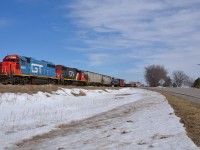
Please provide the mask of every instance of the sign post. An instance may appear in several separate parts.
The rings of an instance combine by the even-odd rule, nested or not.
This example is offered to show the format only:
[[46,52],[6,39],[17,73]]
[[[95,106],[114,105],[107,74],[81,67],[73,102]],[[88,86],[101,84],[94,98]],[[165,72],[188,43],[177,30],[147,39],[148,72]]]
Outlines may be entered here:
[[162,87],[162,95],[163,93],[163,86],[165,82],[165,80],[164,79],[160,79],[159,82]]

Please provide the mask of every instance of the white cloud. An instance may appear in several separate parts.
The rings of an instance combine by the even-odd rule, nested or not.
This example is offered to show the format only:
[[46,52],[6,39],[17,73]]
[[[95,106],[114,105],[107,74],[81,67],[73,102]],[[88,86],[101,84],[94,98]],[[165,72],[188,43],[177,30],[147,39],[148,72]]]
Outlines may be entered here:
[[[101,0],[103,1],[95,0],[91,1],[85,0],[77,0],[76,3],[70,6],[71,10],[70,17],[76,20],[73,22],[82,30],[86,31],[81,39],[89,48],[90,50],[102,51],[106,56],[107,52],[117,51],[117,53],[113,52],[113,55],[117,55],[124,60],[129,59],[133,61],[140,59],[139,65],[137,66],[136,70],[141,70],[139,67],[152,64],[160,64],[166,66],[171,73],[174,70],[181,69],[191,75],[198,76],[199,72],[195,70],[199,67],[194,66],[199,63],[200,49],[199,38],[200,40],[200,24],[199,20],[200,14],[200,0],[161,0],[133,0],[135,1],[127,0]],[[90,60],[96,62],[93,64],[103,64],[103,57],[100,55],[89,55]],[[127,72],[133,72],[132,70]]]
[[109,57],[109,55],[107,54],[90,54],[88,55],[89,59],[89,66],[98,66],[106,63],[106,62]]
[[[105,32],[109,33],[116,32],[120,33],[122,38],[128,43],[132,44],[143,42],[140,44],[152,44],[152,42],[162,42],[168,44],[176,45],[188,40],[187,38],[183,38],[183,34],[187,34],[187,33],[191,36],[196,33],[195,27],[198,27],[200,24],[198,20],[200,13],[199,9],[191,8],[189,7],[192,2],[182,1],[181,3],[182,9],[180,8],[180,4],[176,3],[172,5],[174,3],[169,3],[157,1],[154,2],[145,0],[141,1],[132,1],[126,0],[121,3],[117,0],[113,1],[106,1],[108,0],[100,1],[86,1],[82,0],[73,7],[72,16],[78,19],[78,25],[88,28],[92,29],[98,33]],[[126,46],[124,42],[123,41],[122,46]],[[118,44],[117,40],[116,42],[112,44]],[[187,3],[188,7],[184,7]],[[180,37],[182,39],[176,39]]]

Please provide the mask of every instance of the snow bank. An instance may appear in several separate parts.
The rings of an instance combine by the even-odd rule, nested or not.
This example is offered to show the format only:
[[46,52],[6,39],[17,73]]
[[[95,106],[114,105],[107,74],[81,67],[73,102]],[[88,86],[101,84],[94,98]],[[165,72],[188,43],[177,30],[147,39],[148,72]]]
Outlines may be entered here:
[[[51,94],[49,93],[37,92],[39,93],[31,95],[19,93],[17,94],[10,93],[6,93],[0,94],[0,136],[4,138],[0,138],[0,149],[30,137],[47,132],[55,128],[60,124],[67,123],[75,120],[79,120],[93,116],[100,113],[105,112],[125,104],[131,103],[142,100],[149,100],[155,99],[161,95],[152,92],[136,89],[126,88],[119,90],[97,90],[71,89],[65,89],[63,88]],[[168,108],[170,105],[166,104],[166,111],[164,106],[163,109],[163,113],[169,113],[174,111]],[[176,118],[175,121],[173,119],[170,121],[174,121],[175,128],[180,128],[178,118]],[[85,96],[79,96],[80,92],[85,93]],[[143,124],[138,122],[138,126],[143,127]],[[185,131],[182,126],[182,131],[186,136]],[[191,145],[192,142],[187,138]],[[159,117],[156,114],[155,117]],[[166,125],[163,127],[167,127]]]

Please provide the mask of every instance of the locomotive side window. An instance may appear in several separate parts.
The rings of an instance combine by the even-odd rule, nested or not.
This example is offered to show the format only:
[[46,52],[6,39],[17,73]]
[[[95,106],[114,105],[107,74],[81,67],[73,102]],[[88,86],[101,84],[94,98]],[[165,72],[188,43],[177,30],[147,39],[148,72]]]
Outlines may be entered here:
[[22,60],[21,61],[21,66],[26,66],[26,62]]
[[47,67],[54,68],[55,68],[55,65],[49,64],[47,64]]
[[27,59],[27,63],[30,63],[30,58],[28,57],[24,57]]

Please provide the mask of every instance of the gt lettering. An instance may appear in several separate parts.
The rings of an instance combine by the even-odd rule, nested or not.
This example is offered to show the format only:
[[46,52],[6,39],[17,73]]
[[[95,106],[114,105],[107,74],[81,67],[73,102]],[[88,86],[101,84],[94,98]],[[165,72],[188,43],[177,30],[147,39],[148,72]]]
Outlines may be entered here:
[[44,65],[35,64],[31,64],[31,67],[32,73],[41,73],[41,69],[43,66]]

